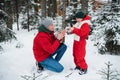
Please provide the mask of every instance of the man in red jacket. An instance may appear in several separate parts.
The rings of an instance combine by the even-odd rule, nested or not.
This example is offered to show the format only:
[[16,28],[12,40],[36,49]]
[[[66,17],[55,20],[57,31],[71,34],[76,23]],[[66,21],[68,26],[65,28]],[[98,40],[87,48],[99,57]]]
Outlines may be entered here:
[[[65,35],[65,30],[63,30],[59,33],[58,33],[56,37],[54,34],[54,25],[51,19],[50,18],[47,18],[43,19],[41,24],[39,28],[38,27],[38,31],[39,31],[34,39],[33,48],[34,56],[36,60],[38,63],[39,68],[42,70],[45,68],[46,69],[56,72],[61,72],[64,68],[59,62],[66,50],[67,46],[64,44],[59,42],[63,39],[63,38]],[[54,56],[56,57],[53,57]]]
[[79,12],[75,14],[76,19],[77,23],[67,31],[70,33],[74,33],[74,39],[73,50],[74,62],[76,66],[76,68],[74,69],[78,70],[80,75],[85,74],[86,74],[88,66],[85,59],[86,51],[86,38],[88,37],[90,30],[90,25],[89,27],[90,21],[90,16],[86,15],[82,12]]

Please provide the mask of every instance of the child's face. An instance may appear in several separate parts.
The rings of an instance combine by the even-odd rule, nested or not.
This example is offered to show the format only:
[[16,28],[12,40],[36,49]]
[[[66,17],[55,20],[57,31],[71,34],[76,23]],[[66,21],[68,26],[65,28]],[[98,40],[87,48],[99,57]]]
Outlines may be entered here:
[[76,18],[77,23],[78,22],[80,22],[84,19],[80,18]]

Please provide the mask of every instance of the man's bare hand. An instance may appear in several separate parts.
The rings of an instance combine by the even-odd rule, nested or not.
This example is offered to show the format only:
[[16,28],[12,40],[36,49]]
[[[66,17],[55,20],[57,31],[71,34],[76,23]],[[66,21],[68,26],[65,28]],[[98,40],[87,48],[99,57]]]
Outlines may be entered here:
[[65,29],[63,30],[57,34],[57,39],[60,40],[64,38],[66,31]]

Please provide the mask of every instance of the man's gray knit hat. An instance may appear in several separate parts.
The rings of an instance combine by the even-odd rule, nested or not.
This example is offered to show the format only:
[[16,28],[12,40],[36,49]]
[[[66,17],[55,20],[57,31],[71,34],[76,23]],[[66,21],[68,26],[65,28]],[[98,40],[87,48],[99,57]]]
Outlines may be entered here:
[[46,27],[44,28],[48,28],[49,25],[53,24],[53,20],[50,18],[45,18],[43,19],[41,24],[42,24]]

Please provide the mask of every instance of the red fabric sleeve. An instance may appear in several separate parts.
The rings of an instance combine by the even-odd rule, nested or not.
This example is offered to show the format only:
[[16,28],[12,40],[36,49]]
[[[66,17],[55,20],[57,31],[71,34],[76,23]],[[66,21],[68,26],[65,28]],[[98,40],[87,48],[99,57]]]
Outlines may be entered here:
[[80,29],[76,28],[74,28],[73,33],[74,33],[81,37],[82,38],[87,38],[90,31],[90,28],[88,24],[86,23],[82,25]]

